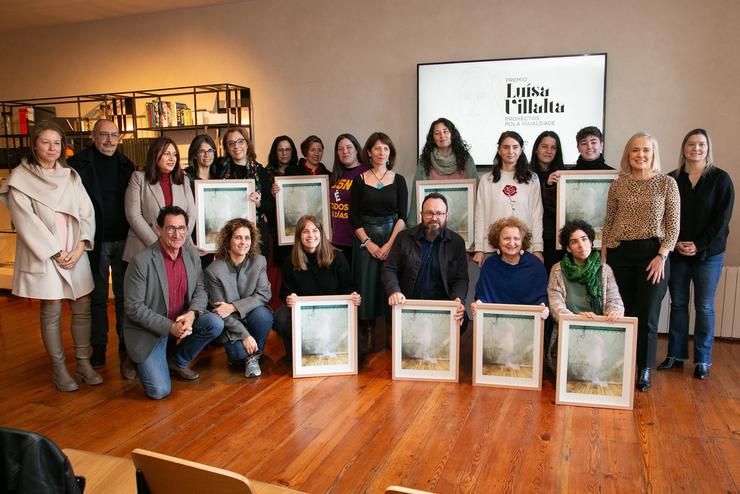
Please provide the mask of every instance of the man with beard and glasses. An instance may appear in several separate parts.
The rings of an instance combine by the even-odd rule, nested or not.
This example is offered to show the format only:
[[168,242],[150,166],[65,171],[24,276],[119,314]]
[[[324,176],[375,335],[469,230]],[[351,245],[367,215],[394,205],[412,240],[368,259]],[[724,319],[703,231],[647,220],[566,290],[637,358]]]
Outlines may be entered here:
[[458,324],[462,324],[465,316],[464,304],[468,286],[468,275],[467,258],[464,239],[455,232],[446,228],[448,209],[447,199],[439,193],[429,193],[422,202],[421,216],[422,222],[417,226],[399,233],[387,258],[382,273],[382,281],[391,306],[404,304],[407,298],[425,300],[455,300],[458,306],[455,316]]

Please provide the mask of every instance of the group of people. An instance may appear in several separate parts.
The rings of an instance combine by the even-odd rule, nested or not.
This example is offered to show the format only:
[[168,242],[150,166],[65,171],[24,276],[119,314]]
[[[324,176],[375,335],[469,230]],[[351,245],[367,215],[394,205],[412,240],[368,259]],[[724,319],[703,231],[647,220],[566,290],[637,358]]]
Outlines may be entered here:
[[[621,175],[610,187],[600,253],[592,248],[597,234],[592,226],[582,220],[570,221],[555,235],[555,190],[562,170],[610,169],[603,160],[603,136],[595,126],[580,130],[576,138],[580,156],[574,168],[564,166],[559,135],[547,130],[535,140],[531,162],[526,158],[522,136],[512,130],[501,133],[492,169],[478,179],[474,249],[466,251],[464,239],[447,227],[448,205],[444,195],[431,193],[416,208],[416,180],[478,178],[475,165],[461,134],[452,122],[443,117],[431,123],[409,193],[404,177],[395,171],[396,147],[384,132],[371,133],[363,147],[351,133],[336,137],[332,171],[322,163],[324,147],[319,137],[311,135],[300,144],[301,158],[291,137],[279,136],[272,143],[266,167],[259,163],[246,129],[228,128],[221,138],[225,156],[218,158],[215,142],[208,134],[196,136],[188,150],[188,167],[181,168],[177,145],[165,136],[153,140],[141,172],[117,149],[122,135],[113,122],[100,119],[92,130],[92,146],[65,162],[65,133],[53,123],[41,122],[34,127],[29,155],[12,173],[0,194],[9,207],[18,236],[12,293],[41,301],[41,337],[53,363],[53,384],[62,391],[79,389],[65,365],[60,324],[62,300],[69,300],[78,380],[98,385],[103,379],[94,369],[105,366],[108,325],[107,308],[109,272],[114,295],[121,375],[128,380],[138,375],[149,397],[160,400],[171,392],[170,374],[187,381],[200,377],[188,365],[207,344],[216,341],[224,347],[230,365],[242,367],[247,378],[261,375],[259,363],[270,328],[275,328],[291,358],[291,309],[298,296],[351,294],[360,318],[361,353],[374,351],[375,321],[409,299],[456,300],[456,320],[465,328],[469,259],[481,267],[472,310],[479,303],[542,304],[542,318],[557,321],[563,313],[638,317],[638,390],[648,390],[655,360],[659,306],[669,285],[672,297],[668,355],[658,369],[679,368],[688,357],[688,286],[693,280],[697,314],[694,341],[695,376],[707,378],[713,337],[713,298],[722,265],[735,193],[729,176],[713,163],[710,135],[700,128],[688,133],[682,144],[679,166],[670,176],[662,174],[657,142],[650,134],[636,134],[626,144],[620,164]],[[256,189],[247,199],[256,203],[257,222],[235,217],[222,228],[214,255],[205,255],[192,246],[195,212],[193,190],[196,179],[255,179]],[[277,247],[275,221],[276,176],[329,174],[332,241],[318,218],[308,215],[298,219],[293,247]],[[556,353],[557,333],[549,326],[547,361],[552,364]],[[269,304],[276,280],[281,303],[274,313]],[[270,283],[268,261],[282,268],[282,276]]]

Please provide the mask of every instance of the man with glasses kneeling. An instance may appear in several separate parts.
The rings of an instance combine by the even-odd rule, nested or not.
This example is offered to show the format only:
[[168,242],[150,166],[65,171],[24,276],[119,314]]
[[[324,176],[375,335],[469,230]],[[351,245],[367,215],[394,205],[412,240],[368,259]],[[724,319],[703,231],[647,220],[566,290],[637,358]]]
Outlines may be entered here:
[[406,299],[437,300],[454,300],[459,304],[454,318],[462,325],[465,314],[464,304],[468,286],[468,277],[467,258],[464,239],[455,232],[446,228],[448,207],[446,198],[438,193],[429,193],[422,202],[421,223],[415,227],[403,231],[398,234],[387,258],[382,273],[382,281],[391,306],[405,303]]
[[[199,379],[199,374],[187,366],[209,342],[221,334],[225,325],[218,315],[206,311],[208,297],[205,289],[198,250],[186,244],[188,225],[187,213],[178,206],[166,206],[158,213],[156,230],[159,240],[136,255],[127,268],[124,285],[125,308],[124,339],[129,356],[136,364],[138,374],[148,396],[153,399],[162,399],[171,393],[170,373],[183,380],[190,381]],[[167,342],[170,337],[177,339],[177,344],[171,356],[167,357]]]

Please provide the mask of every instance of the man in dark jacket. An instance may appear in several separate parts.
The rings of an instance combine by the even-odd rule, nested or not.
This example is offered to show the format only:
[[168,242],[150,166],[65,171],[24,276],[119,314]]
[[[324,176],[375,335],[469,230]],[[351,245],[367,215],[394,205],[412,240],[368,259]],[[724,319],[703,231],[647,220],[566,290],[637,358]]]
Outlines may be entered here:
[[93,350],[90,361],[94,368],[102,368],[105,364],[108,335],[108,317],[107,308],[109,271],[112,278],[112,285],[115,303],[116,329],[119,339],[119,354],[121,361],[121,373],[124,378],[131,379],[135,377],[133,366],[127,358],[122,338],[123,310],[123,281],[125,266],[122,257],[129,226],[125,216],[124,201],[125,191],[134,169],[134,164],[117,149],[121,135],[116,124],[108,120],[100,120],[95,123],[91,136],[93,143],[91,147],[70,158],[69,165],[78,172],[94,206],[96,225],[94,248],[89,254],[94,284],[91,307],[92,326],[91,345]]
[[421,223],[413,228],[400,232],[397,236],[385,263],[382,273],[382,281],[391,306],[405,303],[406,298],[428,300],[455,300],[458,305],[455,317],[458,323],[462,323],[465,313],[464,306],[468,285],[467,257],[463,238],[453,231],[446,228],[448,205],[445,197],[437,193],[431,193],[425,197],[422,203]]

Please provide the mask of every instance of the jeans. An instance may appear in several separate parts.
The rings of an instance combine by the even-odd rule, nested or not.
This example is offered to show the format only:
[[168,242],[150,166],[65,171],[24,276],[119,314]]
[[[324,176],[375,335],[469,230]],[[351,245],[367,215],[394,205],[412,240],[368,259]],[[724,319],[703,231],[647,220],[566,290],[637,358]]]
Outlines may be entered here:
[[724,251],[704,260],[694,260],[678,256],[672,256],[672,271],[669,287],[671,298],[671,307],[669,329],[669,340],[667,356],[682,360],[689,359],[688,344],[690,283],[693,281],[694,289],[694,302],[696,313],[694,332],[694,363],[712,364],[712,347],[714,336],[714,297],[721,273],[724,257]]
[[657,348],[657,333],[659,322],[661,303],[667,291],[668,281],[670,277],[670,261],[666,260],[664,268],[664,277],[657,285],[648,281],[646,267],[656,256],[660,245],[658,239],[652,239],[622,241],[619,247],[614,249],[608,249],[607,260],[613,271],[625,309],[625,316],[638,317],[638,324],[636,361],[638,370],[654,367]]
[[[245,316],[241,321],[255,340],[258,346],[257,354],[262,354],[264,350],[264,346],[270,331],[273,325],[273,314],[269,307],[263,305],[254,309]],[[227,340],[224,343],[224,347],[227,357],[230,362],[236,362],[244,359],[248,356],[241,340]]]
[[[161,399],[169,395],[171,391],[171,382],[169,373],[166,353],[168,336],[162,336],[146,359],[137,364],[137,372],[148,397],[156,400]],[[176,347],[171,357],[172,362],[179,367],[184,367],[211,341],[220,335],[224,328],[223,320],[214,313],[206,312],[197,318],[193,325],[192,334],[184,338]]]
[[92,319],[91,346],[106,346],[108,342],[108,330],[109,324],[107,307],[108,299],[108,292],[109,268],[114,297],[116,321],[115,327],[119,342],[119,354],[125,354],[122,331],[124,302],[123,293],[123,285],[125,270],[125,264],[122,257],[126,239],[112,242],[103,242],[100,248],[100,256],[98,266],[91,266],[94,288],[91,294],[91,315]]

